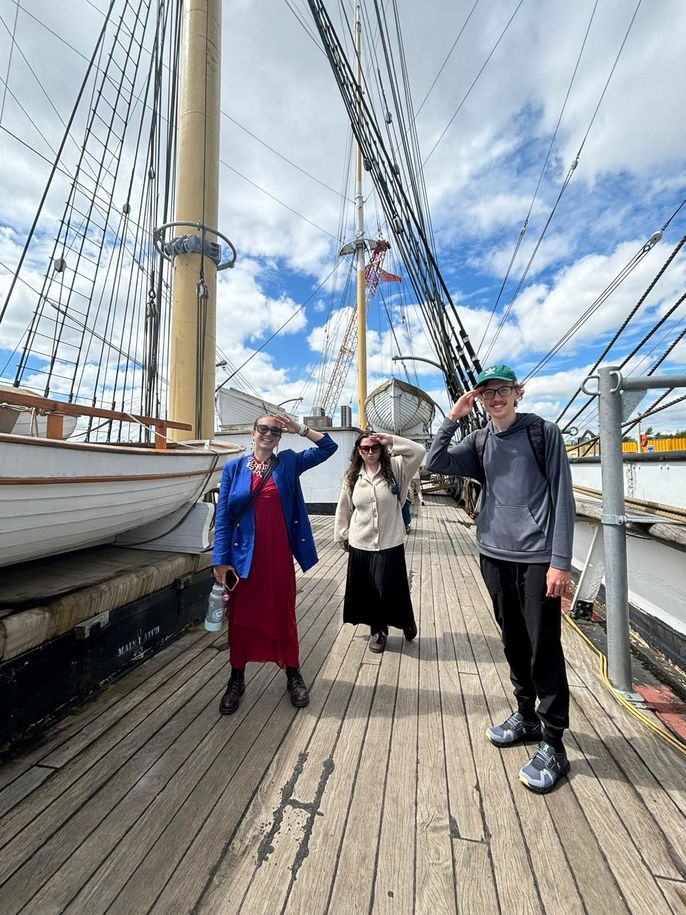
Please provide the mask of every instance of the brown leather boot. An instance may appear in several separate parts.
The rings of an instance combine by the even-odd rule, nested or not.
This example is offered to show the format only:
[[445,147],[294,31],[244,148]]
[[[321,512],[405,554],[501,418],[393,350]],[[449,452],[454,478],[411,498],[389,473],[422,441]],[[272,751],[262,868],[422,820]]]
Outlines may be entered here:
[[383,653],[386,647],[387,635],[385,631],[382,630],[372,634],[368,643],[368,650],[374,653]]
[[229,679],[227,689],[220,702],[219,710],[221,715],[229,715],[235,713],[239,706],[241,697],[245,691],[244,670],[240,669],[233,669]]
[[303,707],[309,704],[309,691],[300,672],[299,668],[291,667],[286,667],[287,683],[287,687],[290,694],[291,703],[297,707]]
[[407,641],[411,641],[415,639],[417,635],[418,630],[417,629],[416,622],[413,621],[411,625],[403,629],[404,636]]

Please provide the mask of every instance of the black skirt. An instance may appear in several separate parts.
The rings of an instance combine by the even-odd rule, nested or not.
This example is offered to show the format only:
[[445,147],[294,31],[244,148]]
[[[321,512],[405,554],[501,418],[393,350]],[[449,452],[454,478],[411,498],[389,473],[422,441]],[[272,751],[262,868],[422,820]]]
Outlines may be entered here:
[[414,622],[403,544],[389,549],[378,551],[366,551],[349,546],[349,554],[343,620],[347,623],[369,625],[372,632],[386,630],[391,626],[402,629],[410,627]]

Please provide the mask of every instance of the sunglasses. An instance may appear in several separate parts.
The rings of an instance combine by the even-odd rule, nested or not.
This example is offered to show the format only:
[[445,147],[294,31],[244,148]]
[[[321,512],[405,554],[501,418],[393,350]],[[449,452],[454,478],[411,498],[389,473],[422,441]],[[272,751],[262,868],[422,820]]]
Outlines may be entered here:
[[282,437],[283,430],[281,427],[271,426],[264,424],[257,424],[255,427],[256,431],[261,434],[264,435],[270,434],[275,437]]
[[484,400],[491,400],[497,395],[504,397],[510,396],[514,390],[514,387],[510,385],[506,385],[493,389],[485,389],[479,393],[480,398]]
[[358,450],[363,453],[373,454],[374,453],[380,452],[380,445],[376,444],[372,445],[363,446],[363,445],[358,446]]

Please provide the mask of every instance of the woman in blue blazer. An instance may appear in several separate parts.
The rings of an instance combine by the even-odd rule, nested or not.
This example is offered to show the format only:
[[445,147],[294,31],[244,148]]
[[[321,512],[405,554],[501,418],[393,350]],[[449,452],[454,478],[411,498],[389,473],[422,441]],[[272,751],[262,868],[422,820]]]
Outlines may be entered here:
[[[228,604],[230,665],[231,672],[226,692],[220,703],[220,714],[233,714],[237,709],[245,689],[245,663],[273,661],[286,670],[290,701],[299,708],[309,703],[309,691],[300,672],[298,635],[295,611],[295,576],[293,557],[306,572],[318,559],[299,479],[303,472],[327,460],[337,449],[337,444],[326,434],[302,425],[285,415],[266,415],[257,419],[252,432],[253,454],[225,465],[223,471],[218,502],[213,554],[214,576],[217,582],[231,588]],[[290,449],[274,454],[284,431],[301,434],[315,446],[298,453]]]

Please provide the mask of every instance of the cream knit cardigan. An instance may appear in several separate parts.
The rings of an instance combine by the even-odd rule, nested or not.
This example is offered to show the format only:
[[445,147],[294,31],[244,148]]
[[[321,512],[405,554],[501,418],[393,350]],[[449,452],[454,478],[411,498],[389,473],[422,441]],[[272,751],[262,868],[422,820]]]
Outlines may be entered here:
[[401,514],[401,505],[405,501],[410,481],[427,453],[423,447],[407,439],[393,435],[393,442],[389,449],[393,473],[400,489],[400,499],[392,493],[387,482],[380,472],[370,481],[364,470],[359,474],[352,493],[348,491],[347,482],[343,481],[335,515],[334,540],[339,543],[347,540],[352,547],[363,550],[376,551],[387,549],[403,544],[405,537],[405,528]]

